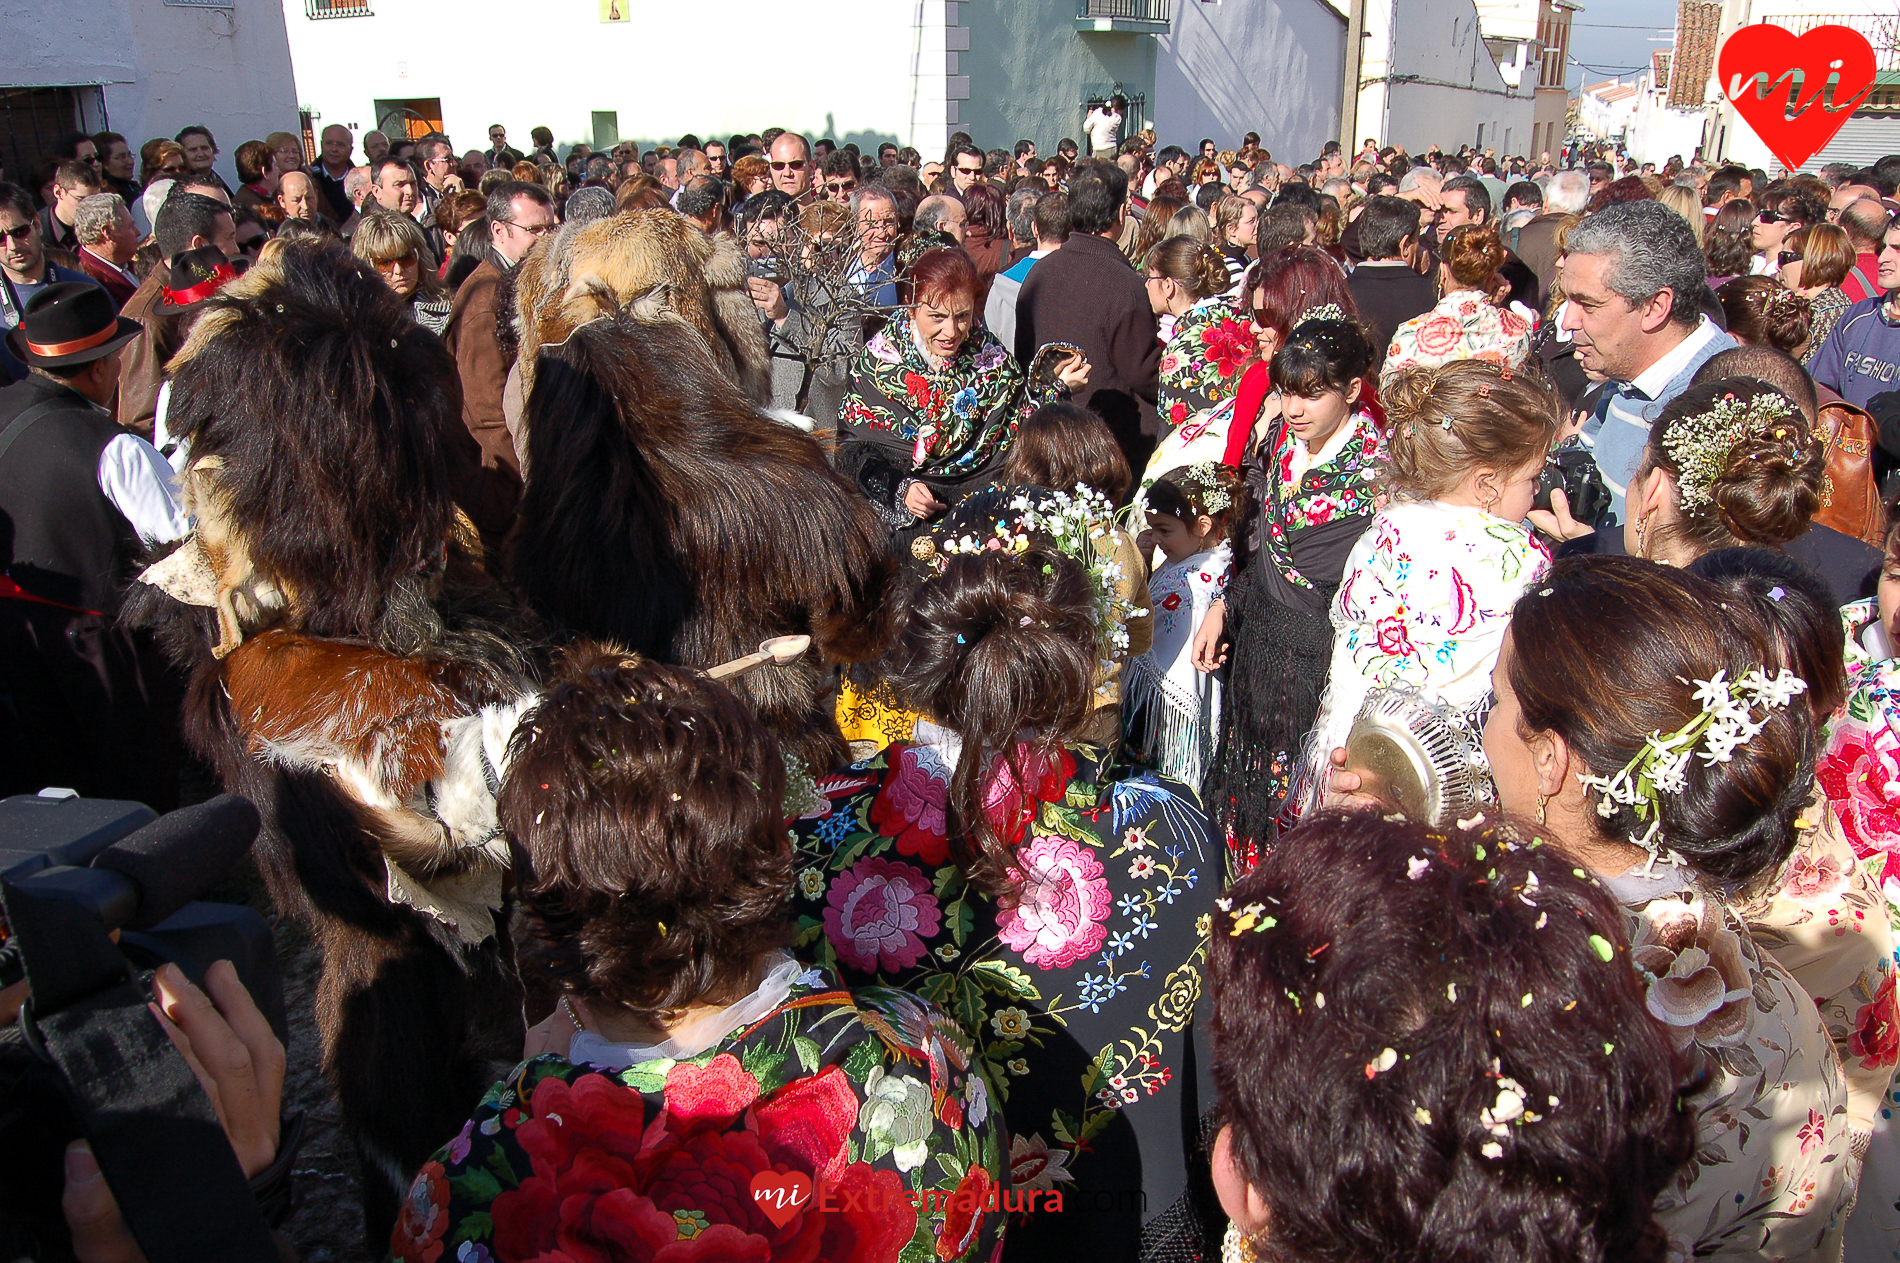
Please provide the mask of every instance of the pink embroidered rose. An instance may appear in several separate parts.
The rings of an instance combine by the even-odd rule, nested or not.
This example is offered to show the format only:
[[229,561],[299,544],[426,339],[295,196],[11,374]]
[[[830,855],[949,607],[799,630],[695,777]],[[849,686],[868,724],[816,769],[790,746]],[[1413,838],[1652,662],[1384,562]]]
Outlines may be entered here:
[[1164,355],[1159,372],[1164,375],[1174,374],[1181,366],[1180,356],[1174,354]]
[[1817,860],[1806,854],[1799,856],[1784,881],[1783,893],[1797,900],[1812,900],[1823,899],[1841,889],[1845,883],[1845,876],[1837,859],[1832,856],[1824,856]]
[[1415,650],[1411,643],[1404,622],[1394,615],[1378,621],[1375,625],[1378,647],[1381,653],[1395,657],[1410,657],[1415,655]]
[[1450,316],[1439,315],[1427,318],[1418,326],[1415,340],[1419,354],[1437,357],[1452,355],[1457,352],[1463,333],[1463,327],[1460,321]]
[[1340,510],[1340,504],[1329,496],[1316,496],[1306,503],[1304,514],[1309,525],[1322,525],[1332,520]]
[[1842,740],[1831,746],[1817,770],[1817,778],[1840,819],[1844,832],[1860,858],[1892,849],[1900,842],[1900,781],[1895,778],[1886,759],[1866,741]]
[[1873,1000],[1857,1012],[1849,1043],[1849,1054],[1862,1058],[1864,1068],[1877,1069],[1900,1063],[1900,1023],[1896,1009],[1896,976],[1889,973]]
[[876,857],[865,857],[834,879],[828,892],[824,920],[826,935],[842,960],[863,971],[896,970],[914,966],[926,952],[925,938],[937,932],[942,917],[927,874],[913,866]]
[[922,745],[897,746],[892,755],[886,778],[869,810],[869,822],[885,836],[892,838],[899,853],[914,856],[933,867],[944,865],[948,859],[945,808],[951,769],[936,749]]
[[1100,864],[1092,850],[1070,839],[1044,834],[1019,850],[1017,858],[1025,877],[1019,896],[1004,899],[999,915],[999,932],[1004,943],[1039,969],[1063,969],[1099,950],[1106,936],[1106,919],[1110,913],[1111,895]]

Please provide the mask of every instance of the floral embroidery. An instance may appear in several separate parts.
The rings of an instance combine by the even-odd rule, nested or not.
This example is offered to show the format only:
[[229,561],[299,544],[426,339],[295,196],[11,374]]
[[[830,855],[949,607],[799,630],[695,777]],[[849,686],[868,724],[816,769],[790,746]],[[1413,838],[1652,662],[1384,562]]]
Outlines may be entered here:
[[1062,969],[1095,952],[1106,936],[1105,922],[1111,900],[1100,863],[1092,853],[1073,840],[1051,836],[1036,837],[1018,853],[1025,879],[1019,895],[1003,902],[999,930],[1004,943],[1040,969]]
[[1193,415],[1203,413],[1232,398],[1238,389],[1241,371],[1251,360],[1256,349],[1249,324],[1238,315],[1231,300],[1220,296],[1201,301],[1180,317],[1161,360],[1159,386],[1159,409],[1176,428]]
[[1893,1067],[1900,1059],[1900,1013],[1896,1013],[1896,978],[1890,972],[1874,1000],[1862,1007],[1856,1015],[1850,1045],[1852,1055],[1861,1059],[1867,1068]]
[[[919,1257],[988,1263],[1005,1220],[987,1201],[1012,1160],[982,1077],[943,1031],[956,1029],[942,1014],[914,998],[873,988],[847,994],[828,970],[809,971],[780,1008],[693,1061],[649,1060],[612,1073],[547,1056],[521,1064],[485,1097],[463,1135],[422,1168],[405,1201],[391,1247],[392,1258],[438,1263],[493,1263],[494,1259],[658,1258],[686,1261],[798,1258],[884,1263]],[[781,1225],[768,1219],[750,1191],[754,1175],[795,1171],[825,1182],[829,1206],[801,1209]],[[974,1204],[955,1204],[956,1193],[975,1189],[986,1194]]]
[[1266,470],[1250,464],[1245,472],[1261,512],[1257,543],[1288,582],[1310,589],[1315,585],[1293,565],[1293,537],[1303,528],[1328,524],[1336,519],[1372,514],[1379,491],[1378,476],[1384,459],[1378,432],[1369,415],[1361,413],[1352,418],[1357,430],[1328,462],[1308,468],[1296,485],[1292,473],[1297,438],[1282,419],[1263,445]]
[[831,884],[824,916],[825,933],[843,961],[866,971],[905,969],[916,964],[926,951],[925,938],[937,932],[941,915],[927,879],[915,867],[867,856]]
[[1530,354],[1532,324],[1514,312],[1495,306],[1477,290],[1459,290],[1445,296],[1432,311],[1402,323],[1394,332],[1381,373],[1382,388],[1404,369],[1421,366],[1432,367],[1460,359],[1479,359],[1516,368],[1525,364]]

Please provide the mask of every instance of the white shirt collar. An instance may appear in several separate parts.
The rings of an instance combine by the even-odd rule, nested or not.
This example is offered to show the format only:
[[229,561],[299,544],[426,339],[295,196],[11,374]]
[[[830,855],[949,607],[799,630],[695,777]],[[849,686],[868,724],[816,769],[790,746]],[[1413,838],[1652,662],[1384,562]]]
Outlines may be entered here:
[[1699,316],[1697,327],[1674,348],[1626,384],[1652,400],[1690,361],[1706,344],[1714,339],[1720,332],[1707,316]]

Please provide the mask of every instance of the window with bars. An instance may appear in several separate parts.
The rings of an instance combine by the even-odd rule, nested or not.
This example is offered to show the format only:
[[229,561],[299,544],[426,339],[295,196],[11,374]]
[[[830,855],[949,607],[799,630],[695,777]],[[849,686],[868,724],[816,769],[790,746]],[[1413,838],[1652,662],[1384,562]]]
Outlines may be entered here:
[[28,182],[35,167],[53,154],[61,138],[75,131],[95,132],[109,127],[101,89],[92,85],[21,87],[0,88],[0,167],[9,181]]
[[306,17],[313,20],[335,18],[363,17],[374,16],[370,0],[304,0]]

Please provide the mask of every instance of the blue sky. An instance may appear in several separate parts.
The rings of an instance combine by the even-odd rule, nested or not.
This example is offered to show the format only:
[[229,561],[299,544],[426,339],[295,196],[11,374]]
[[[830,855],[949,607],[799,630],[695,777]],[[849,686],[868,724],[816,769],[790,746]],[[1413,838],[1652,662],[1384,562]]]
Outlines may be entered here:
[[[1614,70],[1645,66],[1651,51],[1671,45],[1650,42],[1652,37],[1668,40],[1669,35],[1654,28],[1663,24],[1674,30],[1675,6],[1656,0],[1584,0],[1584,9],[1574,15],[1571,42],[1572,63],[1567,82],[1573,89],[1581,82],[1595,82],[1614,77]],[[1576,66],[1578,60],[1594,69],[1586,71]]]

